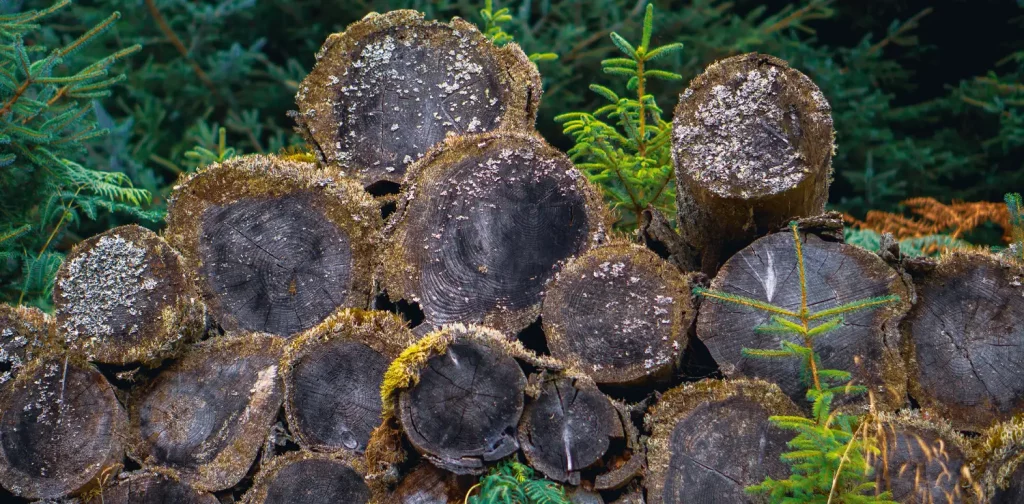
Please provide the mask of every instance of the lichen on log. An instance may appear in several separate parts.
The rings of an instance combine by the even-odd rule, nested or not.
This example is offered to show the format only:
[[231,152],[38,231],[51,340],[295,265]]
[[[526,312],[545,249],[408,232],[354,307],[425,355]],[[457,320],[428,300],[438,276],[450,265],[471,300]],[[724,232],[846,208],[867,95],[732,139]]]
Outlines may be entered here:
[[980,481],[980,486],[985,492],[983,501],[993,504],[1016,504],[1024,501],[1024,413],[1009,420],[997,424],[984,431],[975,443],[976,448],[972,457],[971,469]]
[[55,331],[52,317],[37,308],[22,306],[12,306],[0,302],[0,386],[16,377],[20,371],[34,359],[55,349]]

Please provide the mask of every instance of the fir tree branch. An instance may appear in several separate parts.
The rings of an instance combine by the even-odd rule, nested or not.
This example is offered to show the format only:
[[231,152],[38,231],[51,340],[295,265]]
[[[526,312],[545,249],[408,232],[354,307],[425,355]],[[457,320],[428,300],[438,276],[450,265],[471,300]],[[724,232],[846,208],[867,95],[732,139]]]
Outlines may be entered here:
[[198,78],[211,92],[218,100],[221,98],[218,89],[199,64],[199,63],[192,58],[189,51],[167,22],[165,18],[160,11],[154,0],[145,0],[148,9],[153,18],[156,22],[160,29],[191,67]]

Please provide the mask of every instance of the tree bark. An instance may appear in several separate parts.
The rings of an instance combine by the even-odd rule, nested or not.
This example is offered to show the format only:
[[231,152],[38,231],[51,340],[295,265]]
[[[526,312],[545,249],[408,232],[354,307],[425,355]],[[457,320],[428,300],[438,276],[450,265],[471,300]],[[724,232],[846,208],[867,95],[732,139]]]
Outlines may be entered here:
[[63,356],[36,360],[25,366],[17,378],[0,390],[0,484],[15,495],[30,499],[58,499],[99,483],[102,478],[117,475],[124,455],[123,438],[127,429],[127,417],[107,380],[92,366],[73,357]]
[[369,312],[350,308],[333,315],[289,344],[283,364],[282,375],[285,388],[285,408],[290,430],[301,447],[315,451],[328,452],[348,451],[363,453],[371,433],[381,422],[382,405],[380,389],[387,366],[415,339],[400,316],[385,312]]
[[237,157],[198,172],[176,187],[169,204],[167,239],[182,252],[196,273],[196,282],[215,319],[228,331],[256,331],[288,336],[314,326],[340,307],[368,308],[370,302],[373,258],[376,253],[380,223],[379,209],[371,197],[354,181],[338,179],[308,163],[292,162],[268,155]]
[[766,477],[785,478],[789,473],[789,468],[780,458],[793,434],[773,426],[768,419],[770,415],[800,415],[799,409],[777,386],[758,380],[742,380],[730,381],[706,380],[673,389],[665,393],[649,414],[647,421],[652,434],[648,444],[648,472],[644,483],[649,504],[674,504],[753,503],[757,501],[743,490],[748,486],[762,482]]
[[816,85],[807,77],[778,58],[761,54],[750,53],[718,61],[693,80],[680,98],[673,120],[673,157],[677,180],[678,221],[681,238],[699,256],[692,259],[705,274],[712,275],[724,261],[758,237],[774,230],[797,218],[822,213],[832,175],[831,160],[835,141],[830,106]]
[[245,504],[334,504],[339,503],[364,504],[370,502],[371,493],[363,478],[363,473],[356,461],[335,455],[317,454],[306,452],[295,452],[274,459],[257,474],[253,486],[245,496],[243,500]]
[[188,276],[181,256],[153,231],[134,225],[118,227],[83,241],[74,248],[62,265],[56,277],[53,294],[57,327],[65,345],[95,362],[122,365],[134,363],[153,364],[173,355],[181,346],[201,337],[206,325],[205,307],[199,299],[194,284]]
[[[898,323],[909,308],[909,290],[899,274],[877,256],[861,248],[840,243],[824,241],[815,235],[801,233],[807,286],[808,304],[812,313],[862,299],[893,294],[900,296],[901,302],[885,307],[846,314],[841,326],[816,338],[814,344],[823,368],[851,371],[854,383],[867,386],[873,394],[878,409],[890,411],[902,407],[906,400],[906,373],[900,356]],[[701,305],[697,321],[697,334],[727,377],[744,376],[760,378],[777,383],[798,405],[807,406],[805,396],[808,385],[801,377],[804,364],[800,359],[772,360],[743,357],[741,349],[778,349],[782,340],[778,333],[759,333],[754,328],[769,321],[769,314],[761,310],[706,299]],[[801,303],[801,292],[793,236],[788,231],[761,238],[731,258],[711,283],[711,288],[774,304],[785,309],[799,311]],[[867,404],[867,397],[856,396],[837,400],[837,404]]]
[[130,405],[131,423],[129,455],[141,464],[167,467],[177,470],[183,480],[201,490],[213,492],[230,488],[240,481],[252,464],[277,415],[282,402],[282,393],[278,373],[283,343],[281,339],[263,333],[211,339],[200,344],[148,384],[137,389]]
[[1013,414],[1024,411],[1024,290],[1021,286],[1024,269],[1012,262],[987,254],[957,252],[949,255],[927,268],[912,270],[919,300],[904,323],[905,351],[910,377],[910,392],[923,408],[949,420],[956,429],[979,432],[997,421],[1009,419]]
[[331,35],[318,53],[316,66],[300,85],[296,97],[299,113],[295,116],[302,132],[322,163],[338,170],[342,175],[359,179],[367,186],[382,181],[401,182],[408,167],[449,134],[479,133],[489,131],[533,131],[541,92],[540,74],[515,42],[498,49],[473,24],[457,18],[449,24],[423,20],[424,14],[406,9],[371,15],[349,26],[343,33]]
[[122,475],[112,486],[105,488],[97,495],[84,501],[87,504],[218,504],[220,503],[212,494],[198,491],[188,484],[181,482],[173,471],[165,469],[152,468]]
[[17,377],[18,373],[35,358],[55,348],[55,334],[52,317],[38,309],[21,306],[15,307],[0,302],[0,386]]
[[552,356],[569,363],[589,375],[600,385],[632,385],[666,380],[678,368],[695,312],[691,302],[690,284],[678,270],[646,248],[627,244],[614,244],[597,248],[570,260],[549,288],[543,304],[542,321]]
[[607,213],[598,194],[566,156],[534,136],[508,133],[490,133],[481,135],[448,138],[410,171],[404,199],[389,226],[389,243],[380,272],[382,284],[392,299],[403,298],[420,304],[429,328],[451,323],[481,323],[512,336],[536,320],[546,281],[552,277],[557,264],[603,241],[608,228]]

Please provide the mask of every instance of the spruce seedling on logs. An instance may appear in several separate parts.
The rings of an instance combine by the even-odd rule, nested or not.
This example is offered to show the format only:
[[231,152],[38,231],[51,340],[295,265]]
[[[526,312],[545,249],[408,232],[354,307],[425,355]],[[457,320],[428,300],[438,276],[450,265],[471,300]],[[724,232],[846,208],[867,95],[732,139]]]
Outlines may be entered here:
[[[503,461],[496,466],[471,489],[466,499],[466,504],[571,504],[563,488],[558,484],[542,479],[536,478],[532,468],[519,462],[513,458]],[[479,494],[471,495],[478,490]]]
[[871,476],[870,458],[878,451],[872,438],[866,434],[867,418],[831,411],[832,399],[838,395],[864,394],[866,387],[852,384],[850,372],[834,369],[820,369],[820,358],[814,347],[815,339],[843,325],[845,314],[879,307],[899,301],[899,297],[894,295],[862,299],[813,313],[809,309],[801,238],[797,224],[793,221],[790,225],[794,240],[801,290],[801,305],[798,311],[789,310],[766,302],[730,293],[697,287],[693,293],[712,301],[744,306],[770,313],[771,320],[757,329],[793,337],[796,341],[782,341],[780,349],[743,349],[744,356],[763,359],[800,359],[805,363],[804,370],[808,388],[807,398],[812,404],[812,417],[788,416],[772,416],[771,421],[778,427],[799,432],[789,444],[791,450],[781,456],[791,467],[790,478],[779,480],[768,477],[760,484],[749,487],[748,491],[753,494],[767,495],[773,503],[892,503],[889,492],[878,492]]

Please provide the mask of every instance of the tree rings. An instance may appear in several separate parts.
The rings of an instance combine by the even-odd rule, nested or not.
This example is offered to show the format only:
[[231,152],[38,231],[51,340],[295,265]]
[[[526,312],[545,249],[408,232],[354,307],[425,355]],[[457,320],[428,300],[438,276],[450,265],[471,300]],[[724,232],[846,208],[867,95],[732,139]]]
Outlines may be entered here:
[[294,452],[274,459],[257,474],[253,487],[246,495],[244,500],[245,504],[365,504],[370,502],[371,493],[363,478],[362,472],[345,459],[323,454],[317,454],[306,452]]

